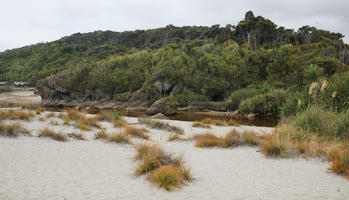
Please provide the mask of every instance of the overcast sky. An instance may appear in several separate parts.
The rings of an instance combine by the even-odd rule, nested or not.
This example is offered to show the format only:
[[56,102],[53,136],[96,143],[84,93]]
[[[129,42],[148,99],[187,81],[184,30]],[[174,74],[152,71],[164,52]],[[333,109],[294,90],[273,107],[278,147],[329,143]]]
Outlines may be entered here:
[[229,24],[235,25],[243,19],[246,11],[251,10],[257,15],[263,16],[270,19],[279,26],[296,29],[304,25],[310,25],[346,35],[345,40],[348,44],[349,38],[349,0],[290,0],[286,1],[278,0],[241,0],[237,1],[231,0],[0,0],[0,52],[9,49],[42,42],[52,41],[77,32],[89,32],[97,30],[107,30],[120,31],[161,27],[171,24],[176,26],[193,25],[205,25],[210,26],[216,24],[224,25]]

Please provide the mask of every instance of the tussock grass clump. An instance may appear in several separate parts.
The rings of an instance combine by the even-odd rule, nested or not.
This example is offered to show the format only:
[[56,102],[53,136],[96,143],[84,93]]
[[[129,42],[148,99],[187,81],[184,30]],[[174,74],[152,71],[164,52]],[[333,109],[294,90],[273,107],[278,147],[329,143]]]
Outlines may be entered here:
[[45,109],[41,107],[39,109],[38,107],[35,111],[36,114],[39,115],[43,112],[44,112]]
[[194,139],[196,142],[195,146],[198,147],[217,147],[226,148],[240,145],[242,144],[242,140],[240,134],[234,130],[233,130],[228,133],[227,133],[225,137],[220,136],[220,137],[215,136],[214,134],[208,133],[197,135],[194,136]]
[[225,123],[227,124],[225,125],[232,126],[237,126],[237,127],[241,125],[236,121],[232,119],[231,119]]
[[332,156],[331,167],[328,169],[338,174],[346,176],[348,179],[349,177],[349,146],[345,149],[338,149]]
[[0,124],[0,135],[3,136],[12,137],[16,137],[20,135],[23,135],[30,136],[30,131],[24,128],[19,124],[5,125],[1,123]]
[[225,122],[224,121],[210,118],[206,118],[200,122],[204,123],[202,124],[207,124],[219,126],[224,126],[225,124]]
[[131,126],[127,126],[124,131],[123,133],[126,135],[130,136],[144,139],[149,140],[149,136],[144,134],[146,133],[145,132],[149,131],[148,130],[140,128],[133,127]]
[[143,124],[148,126],[152,128],[164,130],[168,130],[170,132],[174,132],[181,135],[184,134],[184,130],[182,128],[175,126],[170,125],[167,123],[156,120],[154,120],[143,118],[139,118],[138,121],[139,124]]
[[79,129],[88,131],[92,129],[89,127],[94,127],[98,129],[101,129],[102,128],[100,124],[98,123],[98,119],[95,117],[87,117],[83,115],[80,115],[80,116],[77,121],[77,128],[79,128]]
[[48,119],[52,117],[55,117],[55,113],[49,112],[51,113],[46,114],[45,118]]
[[100,121],[107,121],[112,122],[114,120],[118,120],[122,119],[121,115],[116,112],[112,112],[104,111],[102,112],[101,112],[97,115],[97,119]]
[[71,133],[67,134],[69,137],[79,140],[87,140],[83,137],[85,136],[81,133]]
[[107,141],[108,140],[109,142],[122,143],[131,144],[131,140],[130,139],[127,135],[120,133],[113,133],[115,134],[108,135]]
[[197,121],[193,123],[192,126],[193,127],[210,128],[212,127],[208,124],[204,124],[200,122]]
[[181,137],[177,134],[171,134],[168,139],[167,141],[188,141],[194,139],[192,137],[186,138]]
[[256,134],[251,132],[244,132],[242,135],[243,138],[245,143],[248,145],[255,146],[259,144],[259,140]]
[[112,122],[115,128],[116,127],[126,127],[127,125],[127,124],[126,120],[125,120],[121,118],[122,119],[116,119],[112,120]]
[[176,167],[169,165],[165,165],[163,166],[149,174],[147,178],[160,187],[162,187],[168,191],[169,191],[174,187],[178,187],[185,181],[190,181],[194,178],[190,175],[190,170],[181,168],[182,167]]
[[23,120],[27,121],[31,120],[34,116],[35,114],[29,111],[28,112],[17,110],[10,110],[8,111],[1,111],[0,114],[0,119],[18,120]]
[[47,120],[43,117],[39,117],[38,120],[40,121],[44,121]]
[[178,187],[186,181],[191,181],[193,178],[190,173],[190,170],[184,167],[183,166],[183,162],[181,157],[174,157],[173,154],[170,154],[164,151],[163,148],[157,145],[152,145],[144,143],[135,145],[137,153],[135,157],[137,160],[141,160],[140,164],[135,170],[136,175],[148,174],[147,178],[151,181],[167,190],[170,190],[174,187]]
[[39,137],[49,137],[55,140],[60,141],[67,141],[68,139],[67,135],[66,135],[62,133],[57,133],[53,131],[48,128],[45,128],[41,130],[38,136]]
[[94,139],[99,140],[97,139],[103,140],[107,140],[108,138],[108,134],[104,131],[100,131],[98,132],[94,135]]
[[271,137],[266,137],[265,140],[262,141],[259,147],[260,147],[260,151],[268,157],[287,157],[286,150],[287,150],[288,138],[276,131],[269,136]]

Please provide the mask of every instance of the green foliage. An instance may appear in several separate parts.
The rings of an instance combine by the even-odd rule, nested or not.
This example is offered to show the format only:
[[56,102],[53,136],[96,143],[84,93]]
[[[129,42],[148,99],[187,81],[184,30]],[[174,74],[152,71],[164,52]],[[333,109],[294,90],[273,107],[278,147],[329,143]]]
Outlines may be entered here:
[[349,111],[347,111],[339,114],[334,122],[334,133],[338,136],[344,138],[348,138],[349,136]]
[[[122,32],[102,31],[81,34],[77,33],[49,43],[42,43],[6,51],[0,53],[0,80],[29,80],[34,83],[40,80],[44,84],[48,84],[51,75],[60,74],[56,86],[72,93],[72,97],[87,100],[111,100],[118,96],[129,96],[123,94],[136,94],[139,89],[145,92],[144,96],[150,103],[164,97],[175,107],[184,106],[193,101],[223,101],[230,97],[234,110],[240,107],[247,111],[260,113],[279,112],[279,107],[283,106],[285,115],[290,115],[305,107],[297,107],[299,98],[295,95],[286,98],[281,90],[296,88],[293,92],[305,97],[303,89],[313,82],[328,79],[329,85],[316,101],[322,102],[332,110],[339,112],[348,108],[348,90],[349,80],[348,75],[343,75],[348,70],[349,58],[349,47],[341,39],[343,35],[305,26],[296,31],[277,26],[271,21],[260,16],[255,17],[252,12],[248,12],[244,20],[238,23],[235,29],[230,25],[223,27],[216,25],[210,27],[196,26],[177,27],[170,25],[163,28]],[[166,87],[158,87],[158,82],[165,83]]]
[[286,100],[288,91],[281,89],[273,89],[268,92],[262,94],[258,94],[251,97],[247,98],[240,103],[239,108],[240,109],[245,112],[254,113],[264,114],[269,113],[277,113],[279,112],[281,107],[285,101]]
[[191,92],[186,91],[184,92],[176,95],[172,95],[166,98],[165,100],[175,108],[180,107],[186,106],[192,102],[197,101],[205,101],[209,100],[204,96],[200,95],[197,95]]

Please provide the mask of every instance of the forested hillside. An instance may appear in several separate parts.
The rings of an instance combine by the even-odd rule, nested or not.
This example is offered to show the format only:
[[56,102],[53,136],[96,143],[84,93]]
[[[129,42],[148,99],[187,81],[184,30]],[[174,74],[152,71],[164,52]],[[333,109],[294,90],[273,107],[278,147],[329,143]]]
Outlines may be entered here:
[[[52,42],[33,45],[7,51],[0,53],[0,80],[26,80],[39,84],[42,89],[43,99],[71,101],[112,101],[125,102],[129,101],[142,102],[147,106],[162,98],[174,108],[184,106],[193,101],[215,101],[230,100],[233,108],[262,114],[276,112],[292,113],[295,108],[285,107],[284,103],[295,104],[303,97],[307,103],[315,101],[314,94],[308,94],[309,86],[313,83],[317,83],[313,92],[319,96],[321,87],[325,80],[331,89],[322,94],[322,103],[340,110],[348,105],[349,75],[347,74],[349,62],[349,46],[343,42],[341,34],[304,26],[297,31],[277,26],[271,21],[260,16],[256,17],[249,10],[243,20],[236,25],[204,27],[200,26],[186,27],[177,27],[170,25],[163,28],[122,32],[100,31],[82,34],[78,33]],[[338,99],[331,99],[335,91]],[[333,88],[337,86],[344,87],[341,89]]]

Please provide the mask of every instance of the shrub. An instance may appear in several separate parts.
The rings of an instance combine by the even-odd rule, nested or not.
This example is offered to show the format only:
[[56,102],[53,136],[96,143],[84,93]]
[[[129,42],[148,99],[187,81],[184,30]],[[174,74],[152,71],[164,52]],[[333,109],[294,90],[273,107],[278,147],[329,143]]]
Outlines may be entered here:
[[349,111],[342,113],[337,115],[335,120],[334,123],[334,132],[338,137],[345,138],[349,138]]
[[280,112],[280,110],[287,97],[287,93],[289,93],[285,90],[279,89],[274,89],[266,93],[257,95],[246,99],[241,102],[239,107],[242,111],[252,113],[266,114],[269,113],[276,113]]
[[242,101],[246,99],[257,95],[261,93],[264,92],[256,88],[245,88],[243,89],[237,90],[232,93],[230,97],[230,99],[232,103],[234,109],[237,109]]
[[333,113],[328,112],[316,106],[312,106],[304,111],[305,112],[297,113],[296,117],[294,121],[294,125],[298,130],[314,132],[320,135],[324,135],[330,132],[330,124],[333,120],[334,116]]
[[39,137],[49,137],[55,140],[60,141],[67,141],[68,139],[67,135],[66,135],[62,133],[56,133],[53,131],[47,128],[45,128],[41,130],[38,136]]

